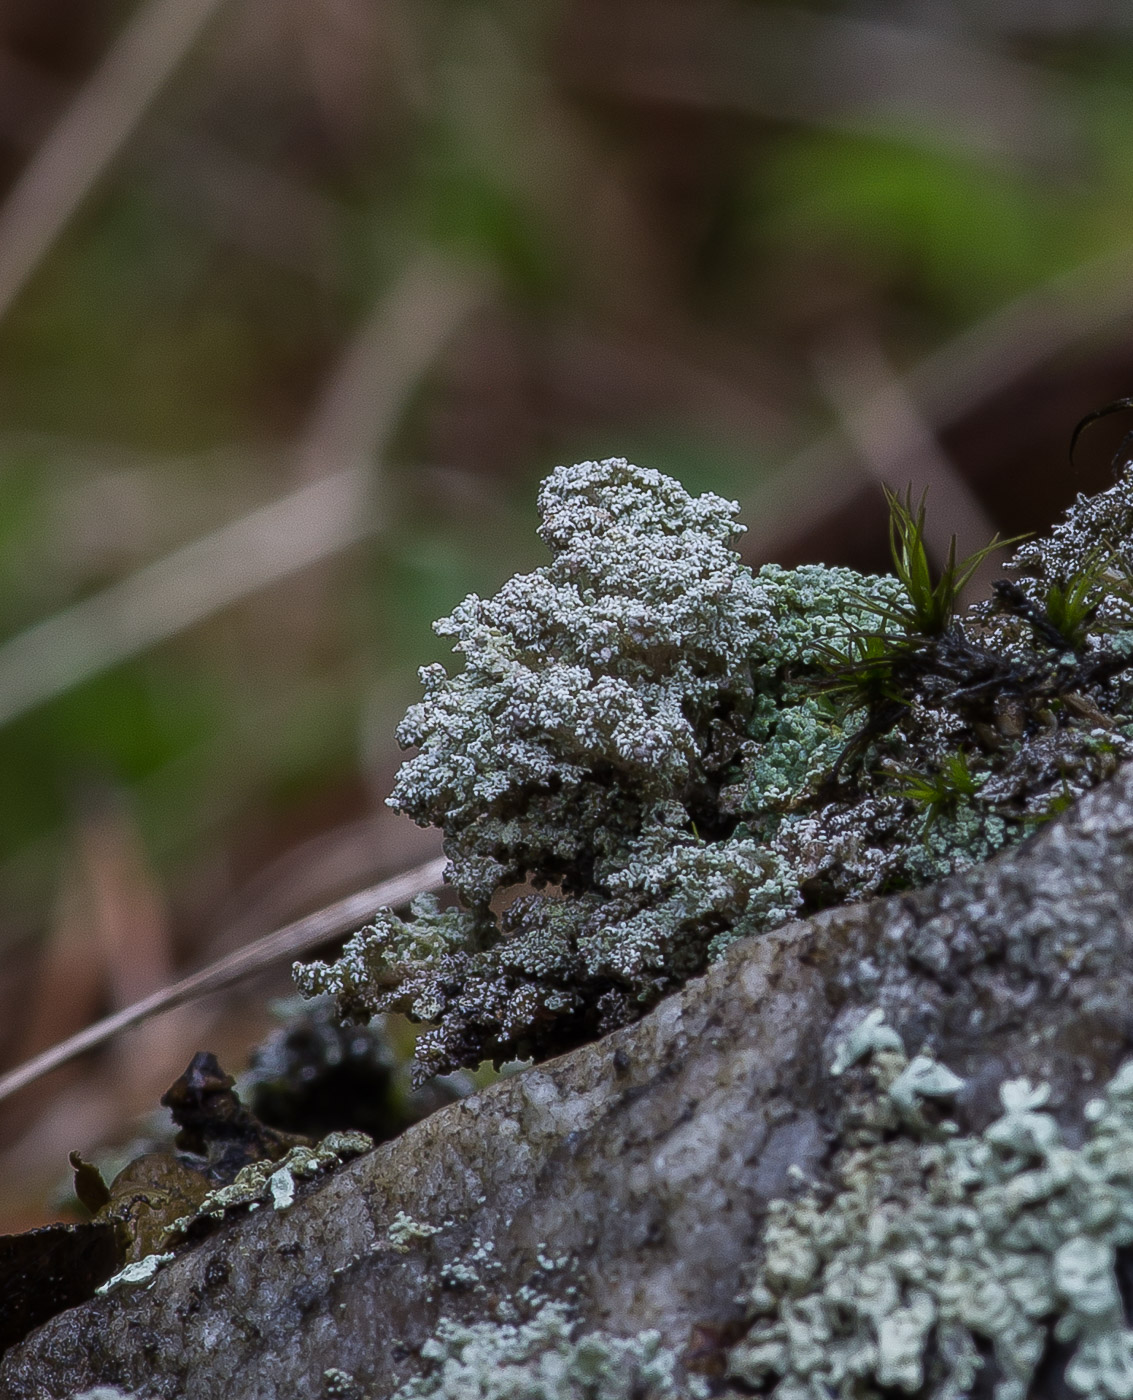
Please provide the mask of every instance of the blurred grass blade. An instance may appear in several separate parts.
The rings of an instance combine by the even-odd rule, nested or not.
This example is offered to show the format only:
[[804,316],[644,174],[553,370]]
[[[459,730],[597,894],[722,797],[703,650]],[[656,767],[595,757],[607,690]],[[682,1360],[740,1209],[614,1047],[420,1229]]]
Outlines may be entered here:
[[[125,1007],[169,985],[176,977],[168,903],[125,794],[110,786],[92,785],[82,793],[76,833],[78,858],[85,891],[86,915],[99,948],[112,1008]],[[118,1043],[112,1072],[117,1094],[129,1105],[145,1108],[178,1071],[182,1046],[199,1035],[199,1021],[193,1010],[185,1008],[136,1030]]]
[[6,723],[242,598],[353,544],[374,529],[374,521],[366,510],[367,478],[363,470],[352,468],[325,477],[210,533],[95,595],[30,627],[0,646],[0,724]]
[[[40,945],[34,977],[24,996],[26,1020],[14,1048],[14,1058],[19,1062],[33,1059],[79,1031],[98,1013],[105,988],[105,967],[83,895],[81,872],[72,850],[64,863],[56,905],[48,930]],[[12,1137],[15,1126],[11,1118],[4,1117],[5,1138]]]
[[[891,388],[899,390],[933,433],[952,424],[1037,370],[1066,349],[1120,327],[1133,316],[1133,244],[1125,244],[1019,295],[922,358],[913,368],[881,387],[859,408],[864,416],[885,412]],[[860,481],[846,470],[847,451],[842,426],[803,449],[779,469],[767,475],[741,503],[744,518],[754,523],[744,541],[743,554],[750,561],[787,553],[805,531],[843,510],[860,490]]]
[[298,449],[299,478],[311,481],[335,467],[373,465],[397,421],[403,405],[450,337],[484,299],[487,287],[480,279],[458,271],[427,252],[411,260],[389,287],[385,288],[367,317],[348,341],[323,386]]
[[[891,507],[891,531],[895,522],[889,482],[908,481],[910,513],[913,497],[931,494],[935,509],[927,521],[922,506],[916,531],[904,538],[907,547],[915,534],[923,548],[908,555],[913,577],[903,582],[931,590],[928,557],[944,572],[955,559],[957,542],[966,555],[995,534],[995,524],[966,480],[953,465],[895,369],[888,363],[875,337],[865,328],[857,325],[830,339],[813,359],[817,378],[868,473],[884,487]],[[970,581],[970,574],[958,586]]]
[[894,113],[916,111],[916,120],[903,123],[902,138],[937,149],[943,144],[1046,171],[1056,162],[1080,160],[1073,113],[1053,75],[962,29],[907,21],[899,7],[877,7],[879,16],[815,12],[819,7],[737,4],[693,5],[677,0],[636,0],[632,3],[584,7],[568,21],[570,73],[590,91],[667,108],[737,112],[768,119],[851,133],[893,131]]
[[348,897],[291,924],[108,1017],[0,1077],[0,1102],[48,1073],[156,1015],[234,985],[260,971],[314,951],[323,944],[363,925],[381,907],[406,905],[413,897],[442,887],[446,858],[438,857],[421,866]]
[[138,10],[30,162],[0,210],[0,319],[5,315],[84,200],[123,147],[163,87],[226,0],[150,0]]

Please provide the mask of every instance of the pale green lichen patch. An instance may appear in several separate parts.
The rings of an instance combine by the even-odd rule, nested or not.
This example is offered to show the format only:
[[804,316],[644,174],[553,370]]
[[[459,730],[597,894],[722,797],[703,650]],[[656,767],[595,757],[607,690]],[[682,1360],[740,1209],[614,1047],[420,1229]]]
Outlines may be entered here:
[[420,1353],[428,1368],[425,1376],[412,1380],[397,1391],[394,1400],[548,1400],[672,1400],[706,1393],[700,1387],[677,1384],[675,1353],[662,1346],[659,1334],[649,1331],[624,1339],[600,1331],[580,1332],[566,1303],[545,1303],[529,1322],[520,1324],[488,1322],[465,1324],[443,1319]]
[[[425,697],[408,712],[398,739],[419,751],[402,768],[390,803],[420,823],[441,826],[460,908],[421,899],[407,919],[385,910],[330,964],[298,966],[295,979],[306,994],[332,993],[347,1017],[396,1010],[428,1025],[417,1046],[418,1077],[488,1060],[544,1057],[633,1019],[741,937],[834,902],[921,884],[990,857],[1133,756],[1128,609],[1088,593],[1133,566],[1124,556],[1133,501],[1129,477],[1093,503],[1079,503],[1046,556],[1040,544],[1021,552],[1017,590],[931,636],[908,635],[909,600],[900,581],[818,566],[748,570],[733,548],[736,506],[711,494],[695,497],[663,475],[614,459],[555,470],[538,501],[551,562],[506,584],[492,600],[471,596],[436,626],[462,658],[461,670],[424,669]],[[1063,572],[1086,565],[1108,550],[1084,593]],[[530,887],[497,918],[492,900],[526,881]],[[1041,610],[1049,603],[1073,636],[1068,639]]]
[[268,1180],[268,1186],[271,1196],[273,1208],[278,1211],[289,1209],[294,1203],[296,1186],[295,1179],[289,1166],[283,1166],[271,1174]]
[[339,1368],[327,1368],[323,1374],[323,1392],[324,1400],[363,1400],[365,1392],[351,1374]]
[[398,1253],[408,1253],[415,1244],[425,1241],[441,1232],[441,1227],[419,1222],[403,1211],[399,1211],[387,1229],[387,1235],[394,1251]]
[[170,1236],[182,1235],[197,1221],[205,1219],[221,1219],[230,1211],[240,1208],[253,1209],[270,1202],[275,1210],[288,1210],[294,1203],[297,1180],[310,1179],[332,1170],[343,1163],[370,1150],[374,1144],[367,1134],[356,1131],[331,1133],[314,1147],[295,1146],[282,1159],[255,1162],[243,1167],[232,1182],[209,1193],[203,1198],[194,1214],[179,1218],[170,1228]]
[[920,1099],[955,1094],[962,1082],[925,1056],[909,1061],[875,1012],[843,1044],[835,1064],[842,1071],[868,1055],[876,1083],[874,1095],[847,1124],[833,1188],[773,1203],[765,1230],[765,1256],[746,1292],[752,1328],[729,1356],[732,1377],[780,1400],[904,1393],[926,1400],[963,1400],[978,1382],[994,1400],[1024,1400],[1052,1340],[1073,1346],[1064,1377],[1073,1392],[1102,1400],[1133,1398],[1133,1332],[1127,1327],[1117,1273],[1118,1252],[1133,1245],[1133,1061],[1126,1064],[1087,1109],[1084,1142],[1069,1148],[1053,1116],[1043,1111],[1050,1089],[1018,1079],[1001,1085],[1002,1116],[979,1135],[960,1136],[949,1123],[935,1130],[921,1119]]
[[502,1267],[493,1240],[472,1239],[470,1248],[460,1257],[441,1263],[437,1276],[445,1288],[456,1290],[465,1290],[481,1297],[488,1296],[489,1284],[493,1284],[500,1274]]
[[904,1057],[903,1041],[896,1030],[884,1024],[885,1014],[881,1008],[875,1008],[840,1042],[830,1069],[831,1074],[838,1077],[864,1059],[883,1051],[891,1051]]
[[124,1287],[134,1287],[151,1284],[160,1268],[175,1257],[172,1252],[150,1254],[129,1264],[95,1290],[97,1294],[104,1295]]

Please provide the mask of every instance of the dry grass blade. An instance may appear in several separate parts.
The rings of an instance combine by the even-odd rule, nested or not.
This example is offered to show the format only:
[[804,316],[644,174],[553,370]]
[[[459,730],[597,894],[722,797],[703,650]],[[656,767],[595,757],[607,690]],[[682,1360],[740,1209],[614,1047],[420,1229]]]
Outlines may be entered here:
[[368,316],[347,343],[323,389],[298,450],[298,469],[301,479],[314,479],[335,468],[370,464],[395,425],[405,401],[452,334],[483,300],[486,288],[475,278],[459,273],[427,253],[412,260],[397,279],[383,293]]
[[[1073,345],[1123,325],[1133,314],[1133,246],[1127,245],[1080,266],[1018,297],[931,353],[894,381],[929,429],[936,431],[953,423]],[[810,444],[777,471],[769,473],[743,503],[744,518],[755,523],[744,540],[744,557],[754,560],[778,556],[821,520],[832,518],[850,503],[860,490],[860,479],[846,469],[846,448],[839,431]],[[800,501],[809,503],[809,509],[799,510]],[[884,389],[877,405],[883,407]]]
[[365,511],[367,478],[359,469],[348,469],[325,477],[199,539],[91,597],[35,625],[0,645],[0,723],[4,723],[258,590],[358,541],[372,529]]
[[379,300],[373,312],[348,345],[313,416],[313,423],[298,450],[299,471],[311,483],[181,548],[89,598],[42,621],[0,645],[0,725],[251,594],[346,548],[371,534],[380,525],[374,503],[372,456],[392,427],[406,397],[450,335],[483,298],[483,289],[427,257],[413,262]]
[[[34,978],[25,995],[26,1018],[19,1038],[9,1052],[16,1061],[30,1061],[86,1026],[104,1004],[105,967],[82,887],[82,870],[72,850],[64,863],[53,918],[40,947]],[[24,1104],[15,1119],[7,1113],[3,1119],[3,1137],[8,1140],[32,1118],[40,1105]]]
[[841,420],[867,471],[883,485],[909,484],[911,497],[930,496],[934,507],[930,518],[923,520],[925,542],[937,565],[943,567],[956,546],[966,555],[993,536],[996,527],[973,492],[952,465],[872,336],[859,328],[827,347],[814,361],[822,387]]
[[225,0],[151,0],[139,10],[28,165],[0,211],[0,317],[4,316],[81,204],[125,144],[161,90]]
[[[168,986],[176,975],[169,912],[164,893],[127,800],[112,788],[91,787],[83,794],[76,846],[86,895],[86,915],[100,949],[112,1008],[124,1008]],[[192,1008],[185,1008],[139,1027],[117,1044],[111,1075],[117,1097],[127,1112],[146,1108],[180,1069],[185,1045],[193,1043],[201,1031],[199,1018]]]
[[676,0],[638,0],[634,3],[584,8],[585,22],[567,28],[566,51],[574,74],[587,88],[642,103],[747,113],[839,131],[892,133],[894,114],[916,110],[917,121],[902,123],[902,138],[939,147],[940,139],[975,152],[1048,169],[1057,162],[1067,169],[1076,153],[1073,113],[1054,74],[942,27],[823,13],[783,4],[757,6],[731,3],[692,5]]
[[310,953],[325,943],[362,925],[379,907],[404,905],[416,896],[441,887],[446,860],[440,856],[412,870],[350,896],[289,925],[106,1018],[0,1077],[0,1102],[56,1068],[158,1014],[229,987],[265,969]]
[[[144,172],[148,184],[180,219],[203,230],[216,240],[249,251],[258,257],[324,283],[333,282],[338,253],[334,234],[343,212],[332,198],[292,175],[246,156],[200,131],[188,131],[153,120],[146,127]],[[43,139],[54,115],[66,107],[68,92],[63,82],[0,47],[0,139],[17,151],[33,151]]]

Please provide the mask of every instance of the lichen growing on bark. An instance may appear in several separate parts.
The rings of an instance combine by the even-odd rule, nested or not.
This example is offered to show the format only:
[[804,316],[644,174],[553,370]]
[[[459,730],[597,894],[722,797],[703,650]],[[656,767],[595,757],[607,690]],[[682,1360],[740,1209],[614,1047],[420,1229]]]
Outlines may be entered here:
[[[480,1061],[549,1055],[635,1018],[739,938],[827,904],[918,884],[987,858],[1107,775],[1133,748],[1127,731],[1133,705],[1125,674],[1133,651],[1133,610],[1125,600],[1133,490],[1129,478],[1091,502],[1080,501],[1050,544],[1020,551],[1018,583],[933,636],[917,635],[901,581],[823,567],[747,569],[729,542],[739,533],[735,505],[711,494],[695,497],[661,474],[616,459],[555,470],[538,500],[551,563],[509,581],[492,600],[470,597],[436,627],[463,657],[463,670],[423,669],[424,696],[398,730],[401,743],[419,750],[403,767],[390,802],[418,822],[442,827],[459,908],[420,900],[407,920],[387,910],[349,942],[338,962],[297,967],[300,990],[335,995],[341,1012],[356,1019],[393,1009],[429,1025],[417,1047],[420,1077]],[[1077,609],[1059,608],[1054,589],[1077,589]],[[1067,637],[1050,621],[1071,611],[1076,631]],[[492,901],[519,890],[501,917]]]
[[672,1400],[706,1393],[695,1386],[677,1385],[675,1353],[662,1346],[656,1331],[622,1339],[600,1331],[579,1332],[567,1304],[546,1302],[528,1322],[520,1324],[487,1322],[464,1324],[445,1319],[420,1352],[428,1367],[425,1375],[404,1385],[393,1400],[518,1400],[640,1400]]
[[169,1237],[173,1240],[190,1232],[197,1223],[208,1219],[221,1220],[227,1213],[241,1208],[254,1209],[270,1201],[275,1210],[287,1210],[294,1203],[297,1181],[316,1177],[373,1148],[373,1141],[363,1132],[349,1131],[332,1133],[313,1146],[302,1145],[291,1148],[283,1158],[254,1162],[242,1168],[230,1184],[218,1187],[205,1196],[193,1214],[179,1218],[170,1226]]
[[836,1071],[869,1057],[877,1089],[849,1115],[831,1188],[772,1203],[765,1232],[763,1261],[745,1293],[753,1325],[730,1355],[730,1375],[776,1400],[902,1392],[933,1400],[964,1400],[987,1367],[992,1400],[1024,1400],[1052,1341],[1071,1345],[1064,1378],[1073,1392],[1100,1400],[1128,1400],[1133,1394],[1133,1332],[1127,1327],[1116,1269],[1118,1251],[1133,1244],[1133,1061],[1127,1062],[1085,1111],[1085,1136],[1080,1148],[1068,1147],[1054,1118],[1042,1111],[1050,1088],[1015,1079],[1000,1086],[1003,1114],[980,1135],[958,1136],[953,1124],[924,1120],[917,1099],[955,1095],[963,1083],[925,1056],[909,1062],[898,1039],[874,1017],[859,1028],[857,1042],[835,1062]]

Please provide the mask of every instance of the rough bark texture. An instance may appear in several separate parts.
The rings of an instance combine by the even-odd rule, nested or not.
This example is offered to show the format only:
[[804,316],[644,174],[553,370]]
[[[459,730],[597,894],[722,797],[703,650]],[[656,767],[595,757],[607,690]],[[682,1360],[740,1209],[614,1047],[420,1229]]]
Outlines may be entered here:
[[[881,1006],[911,1052],[927,1043],[967,1082],[955,1114],[963,1130],[980,1129],[996,1115],[1001,1080],[1020,1074],[1052,1083],[1052,1109],[1073,1135],[1083,1103],[1123,1060],[1133,1040],[1133,769],[1128,768],[1020,848],[978,869],[913,894],[832,911],[737,945],[707,974],[634,1026],[452,1106],[304,1191],[289,1212],[262,1211],[227,1223],[161,1271],[148,1290],[117,1293],[63,1313],[10,1352],[0,1366],[0,1394],[13,1400],[60,1400],[97,1383],[183,1400],[286,1400],[323,1394],[323,1371],[340,1367],[380,1395],[392,1392],[419,1364],[414,1353],[443,1316],[488,1317],[495,1300],[533,1281],[551,1298],[574,1284],[583,1321],[622,1334],[653,1326],[679,1351],[697,1325],[718,1328],[736,1320],[741,1267],[757,1257],[766,1202],[787,1192],[789,1166],[821,1178],[835,1137],[840,1082],[827,1074],[835,1044],[869,1007]],[[441,1231],[399,1254],[386,1231],[400,1211]]]

